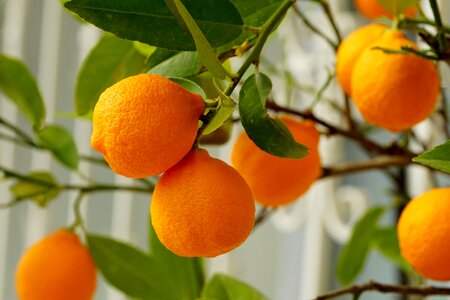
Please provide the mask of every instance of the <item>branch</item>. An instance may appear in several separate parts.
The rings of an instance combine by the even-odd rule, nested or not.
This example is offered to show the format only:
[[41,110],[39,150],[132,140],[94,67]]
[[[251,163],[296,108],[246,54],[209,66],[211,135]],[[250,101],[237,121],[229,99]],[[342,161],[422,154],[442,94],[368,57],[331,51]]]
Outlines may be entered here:
[[379,283],[374,281],[370,281],[360,285],[355,285],[330,292],[326,293],[315,298],[315,300],[319,300],[330,299],[340,296],[348,294],[353,294],[355,299],[361,294],[367,291],[376,291],[382,293],[395,293],[405,295],[418,295],[422,296],[437,295],[450,295],[450,288],[443,288],[431,286],[416,287],[404,285],[396,285]]
[[335,126],[317,117],[310,112],[305,112],[281,106],[272,101],[266,101],[266,108],[274,111],[287,113],[311,120],[327,128],[329,135],[338,134],[347,137],[361,145],[362,147],[371,152],[388,155],[393,154],[406,154],[410,156],[415,156],[408,151],[404,149],[393,146],[393,147],[386,148],[372,141],[367,139],[363,136],[355,131],[351,130],[345,130]]
[[398,166],[404,166],[412,163],[411,157],[405,156],[397,156],[393,155],[391,156],[385,155],[387,156],[379,156],[369,160],[358,162],[353,163],[349,163],[331,167],[324,167],[323,169],[321,178],[347,174],[357,172],[375,169],[384,169],[389,167]]

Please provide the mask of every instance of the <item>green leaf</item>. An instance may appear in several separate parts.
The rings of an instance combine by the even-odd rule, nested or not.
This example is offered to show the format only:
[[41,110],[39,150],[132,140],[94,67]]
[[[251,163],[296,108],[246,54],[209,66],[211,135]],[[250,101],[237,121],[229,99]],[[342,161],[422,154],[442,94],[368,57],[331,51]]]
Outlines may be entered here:
[[202,292],[202,300],[210,299],[223,300],[268,300],[268,298],[260,292],[254,288],[249,285],[230,276],[222,274],[215,274],[211,279],[205,286]]
[[82,66],[77,79],[75,95],[75,104],[76,110],[79,115],[84,115],[90,113],[93,109],[100,95],[104,90],[120,80],[126,77],[140,73],[144,69],[145,63],[145,57],[139,53],[132,42],[119,39],[111,35],[105,35],[91,51]]
[[308,153],[308,148],[301,144],[297,143],[288,129],[278,118],[272,119],[267,113],[265,109],[265,102],[272,89],[272,84],[269,78],[262,73],[255,73],[244,82],[239,95],[239,111],[242,123],[248,135],[259,148],[271,154],[282,157],[291,158],[300,158],[305,157]]
[[135,298],[142,299],[180,300],[177,297],[177,286],[172,284],[169,276],[156,259],[151,258],[139,250],[129,245],[109,238],[96,235],[88,234],[87,237],[88,246],[96,265],[108,282],[128,295]]
[[167,77],[187,77],[192,76],[198,73],[202,67],[202,64],[199,59],[197,52],[189,52],[185,51],[183,52],[179,52],[155,66],[147,73],[154,74],[158,74]]
[[406,272],[410,272],[411,268],[407,262],[403,258],[400,253],[400,250],[398,241],[397,230],[395,226],[390,227],[376,228],[373,234],[373,247],[374,247],[387,258],[395,263]]
[[147,58],[145,70],[147,72],[156,66],[160,64],[166,60],[172,57],[178,53],[179,53],[179,51],[163,49],[164,48],[156,48],[156,50]]
[[178,21],[186,26],[193,38],[200,61],[206,66],[211,74],[215,77],[222,79],[226,79],[226,72],[217,57],[216,54],[194,19],[186,8],[180,0],[165,0],[166,4],[170,7],[175,16],[177,16]]
[[50,125],[45,127],[41,130],[36,133],[39,140],[44,146],[50,150],[55,157],[57,159],[66,166],[71,169],[77,169],[79,161],[79,157],[76,145],[70,132],[64,128],[60,126],[56,125]]
[[435,147],[432,150],[424,152],[418,156],[412,159],[413,162],[416,162],[421,164],[427,166],[440,170],[447,173],[450,173],[450,139],[444,143]]
[[156,259],[170,275],[169,275],[174,285],[176,285],[179,299],[195,299],[199,297],[204,284],[204,277],[203,262],[202,258],[192,258],[180,257],[174,254],[162,245],[157,236],[151,224],[149,225],[149,231],[150,255]]
[[[163,0],[73,0],[66,3],[66,7],[79,15],[87,21],[106,31],[113,33],[119,37],[131,40],[136,40],[153,46],[175,50],[195,50],[195,45],[190,34],[180,25]],[[205,33],[206,39],[215,47],[228,43],[240,35],[242,31],[242,20],[236,8],[227,0],[184,0],[186,7],[198,24],[201,31]]]
[[0,92],[2,92],[11,100],[15,103],[18,108],[30,121],[36,129],[40,128],[45,118],[45,107],[39,90],[36,82],[33,76],[25,65],[19,60],[0,54]]
[[220,102],[219,107],[213,114],[212,118],[204,129],[202,133],[203,135],[207,135],[213,132],[222,126],[231,116],[235,109],[236,104],[231,98],[227,96],[218,89],[217,90],[219,93],[218,101]]
[[338,280],[344,285],[349,284],[355,280],[364,266],[364,263],[369,252],[378,221],[385,211],[385,209],[381,207],[374,207],[367,212],[355,225],[351,238],[342,250],[338,258],[336,269]]
[[414,5],[419,3],[421,1],[419,0],[375,0],[388,11],[394,14],[395,15],[401,13],[402,13],[407,9]]
[[206,97],[206,96],[202,88],[196,83],[190,80],[183,78],[175,77],[171,77],[170,80],[178,84],[184,88],[185,89],[192,93],[200,95],[204,100]]
[[50,201],[58,196],[61,190],[61,188],[57,182],[52,174],[47,172],[33,172],[27,175],[28,179],[29,178],[33,180],[27,180],[23,179],[19,180],[10,187],[10,189],[14,197],[14,201],[19,201],[24,200],[30,198],[37,204],[42,207],[45,207],[48,203]]

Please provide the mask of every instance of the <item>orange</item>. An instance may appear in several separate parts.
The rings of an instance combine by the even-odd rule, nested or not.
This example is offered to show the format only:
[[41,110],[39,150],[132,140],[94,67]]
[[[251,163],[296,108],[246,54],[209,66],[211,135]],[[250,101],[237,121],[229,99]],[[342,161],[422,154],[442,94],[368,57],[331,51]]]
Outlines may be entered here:
[[156,233],[162,243],[170,250],[179,256],[196,257],[213,257],[227,252],[237,247],[249,236],[254,224],[255,206],[250,189],[247,184],[237,171],[222,161],[211,157],[206,150],[192,150],[183,160],[163,174],[157,182],[152,198],[150,211],[152,223]]
[[60,229],[32,246],[24,253],[19,262],[16,273],[16,284],[19,300],[89,300],[93,298],[94,293],[96,286],[96,271],[94,263],[88,251],[80,242],[78,238],[75,234],[64,229]]
[[[378,18],[385,17],[392,19],[394,18],[394,15],[388,11],[375,0],[354,0],[355,5],[358,11],[368,19],[374,19]],[[417,14],[418,10],[416,5],[415,5],[408,8],[404,11],[404,15],[408,17],[413,17]],[[397,0],[400,1],[405,1],[403,0]]]
[[101,153],[114,171],[118,174],[134,178],[139,178],[157,175],[174,165],[188,153],[192,146],[197,134],[199,117],[203,114],[205,107],[203,100],[199,95],[193,94],[168,79],[158,75],[142,74],[123,79],[107,89],[102,93],[94,109],[93,120],[93,131],[91,139],[91,146]]
[[418,48],[415,44],[407,39],[401,31],[388,31],[378,40],[365,49],[356,62],[352,75],[351,92],[354,102],[367,122],[390,131],[397,132],[410,128],[428,117],[433,111],[439,96],[439,76],[435,65],[432,61],[419,57],[414,54],[398,54],[386,53],[379,49],[373,49],[373,47],[379,47],[387,49],[398,50],[403,46]]
[[346,37],[339,46],[336,59],[336,73],[339,83],[346,94],[350,96],[351,90],[351,77],[355,63],[359,56],[366,47],[378,39],[388,27],[382,24],[373,23],[359,28]]
[[318,145],[320,136],[313,123],[309,121],[299,121],[285,117],[280,118],[291,132],[296,140],[310,148],[308,157],[300,159],[291,159],[274,156],[260,149],[253,143],[245,132],[239,136],[232,150],[231,160],[232,164],[245,179],[249,185],[255,198],[255,200],[265,206],[278,206],[288,204],[294,201],[307,191],[312,184],[318,179],[321,174],[321,165],[318,150]]
[[399,243],[402,256],[408,261],[415,270],[423,276],[430,279],[446,281],[450,279],[450,224],[449,220],[450,212],[450,188],[434,188],[422,194],[410,201],[401,214],[397,227]]

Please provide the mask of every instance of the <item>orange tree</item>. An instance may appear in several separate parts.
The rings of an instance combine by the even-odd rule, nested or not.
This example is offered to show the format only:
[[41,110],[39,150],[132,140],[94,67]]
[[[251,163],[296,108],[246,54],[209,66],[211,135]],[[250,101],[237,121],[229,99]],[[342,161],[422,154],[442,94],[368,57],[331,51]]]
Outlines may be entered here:
[[[90,143],[104,158],[79,155],[72,134],[58,124],[45,124],[45,106],[34,78],[22,61],[0,54],[0,91],[13,102],[29,121],[32,133],[8,122],[0,113],[0,126],[10,133],[0,136],[5,141],[48,151],[64,166],[75,172],[81,159],[111,167],[115,172],[135,179],[136,184],[129,186],[94,183],[74,185],[61,182],[49,172],[31,170],[27,175],[0,165],[0,170],[10,188],[12,201],[0,204],[5,210],[28,200],[43,206],[65,191],[79,190],[74,206],[75,223],[43,240],[28,250],[19,263],[16,283],[21,299],[52,299],[72,290],[84,293],[77,298],[90,299],[95,285],[92,262],[108,282],[129,296],[139,299],[268,299],[254,288],[227,275],[217,274],[206,280],[201,257],[216,256],[239,246],[257,225],[264,221],[279,206],[294,201],[316,180],[379,168],[392,181],[394,189],[392,206],[371,208],[356,224],[352,236],[341,252],[336,267],[337,278],[344,286],[352,283],[360,273],[370,249],[377,248],[407,276],[448,280],[450,198],[448,189],[437,187],[412,200],[406,188],[405,166],[421,163],[440,176],[450,172],[450,149],[447,104],[439,79],[438,66],[450,62],[450,28],[443,23],[437,1],[429,0],[432,16],[424,15],[416,0],[387,0],[355,1],[356,6],[366,18],[384,17],[382,25],[369,25],[377,32],[366,35],[362,29],[344,39],[335,21],[333,12],[327,0],[308,0],[323,10],[335,35],[331,37],[320,30],[294,0],[71,0],[62,2],[71,13],[106,32],[89,54],[80,70],[75,89],[75,111],[78,116],[93,119],[94,133]],[[314,91],[316,101],[306,109],[284,104],[273,96],[271,78],[259,69],[266,63],[261,53],[268,39],[291,10],[313,33],[324,39],[337,54],[337,80],[342,86],[343,105],[336,108],[346,122],[338,126],[315,114],[313,106],[334,80],[333,71],[324,85]],[[153,226],[149,227],[150,253],[108,237],[95,234],[85,227],[79,207],[86,193],[119,190],[155,194],[151,209]],[[339,136],[359,146],[368,155],[365,161],[322,166],[317,148],[319,133],[326,136]],[[352,293],[355,299],[366,290],[424,295],[450,294],[450,289],[369,282],[318,295],[316,299],[327,299]],[[236,169],[210,156],[202,147],[210,143],[227,143],[232,126],[239,121],[245,130],[234,149],[232,161]],[[426,119],[436,122],[444,143],[434,148],[415,134],[411,127]],[[398,210],[405,206],[397,231],[396,224],[386,227],[377,223],[386,210]],[[396,132],[390,142],[380,142],[373,133],[376,129]],[[419,47],[403,35],[406,30],[424,46]],[[86,240],[86,247],[79,243],[75,230]],[[88,274],[78,283],[72,274]],[[423,147],[419,152],[411,147],[412,141]],[[241,57],[231,68],[228,60],[235,57]],[[160,176],[156,184],[146,176]],[[255,216],[255,200],[259,207]],[[60,235],[69,237],[54,240]]]

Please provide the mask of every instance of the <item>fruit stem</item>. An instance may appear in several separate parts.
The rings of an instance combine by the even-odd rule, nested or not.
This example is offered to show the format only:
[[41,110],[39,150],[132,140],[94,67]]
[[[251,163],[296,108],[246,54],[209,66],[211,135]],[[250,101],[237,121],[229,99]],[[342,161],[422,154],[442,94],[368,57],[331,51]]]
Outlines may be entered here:
[[84,233],[86,231],[84,225],[84,223],[81,212],[81,204],[85,194],[84,192],[79,192],[78,196],[77,197],[74,202],[73,209],[75,219],[74,223],[67,228],[70,231],[74,232],[77,227],[80,227]]

